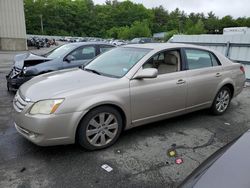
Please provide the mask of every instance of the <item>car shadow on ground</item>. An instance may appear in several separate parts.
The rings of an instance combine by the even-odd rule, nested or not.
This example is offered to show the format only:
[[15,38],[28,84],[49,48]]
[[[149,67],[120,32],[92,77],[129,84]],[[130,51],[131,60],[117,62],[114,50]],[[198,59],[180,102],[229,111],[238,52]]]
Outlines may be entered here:
[[38,146],[30,142],[24,138],[20,136],[22,141],[22,145],[26,145],[26,147],[32,148],[31,150],[35,149],[37,153],[56,156],[57,155],[70,155],[78,153],[80,154],[88,152],[95,152],[99,153],[101,151],[112,150],[112,148],[122,148],[124,144],[131,142],[134,142],[134,139],[131,140],[131,138],[135,138],[139,137],[139,140],[142,136],[142,139],[147,139],[147,137],[151,137],[154,135],[161,135],[169,131],[175,131],[179,133],[183,134],[181,131],[181,126],[182,128],[183,124],[187,124],[187,128],[190,121],[192,121],[199,117],[200,118],[201,116],[208,117],[213,116],[211,115],[210,115],[208,110],[202,110],[198,111],[172,118],[166,120],[158,121],[153,123],[147,124],[129,129],[130,130],[123,131],[120,137],[116,143],[112,146],[108,148],[100,150],[94,151],[87,150],[83,148],[78,144],[63,145],[55,146]]

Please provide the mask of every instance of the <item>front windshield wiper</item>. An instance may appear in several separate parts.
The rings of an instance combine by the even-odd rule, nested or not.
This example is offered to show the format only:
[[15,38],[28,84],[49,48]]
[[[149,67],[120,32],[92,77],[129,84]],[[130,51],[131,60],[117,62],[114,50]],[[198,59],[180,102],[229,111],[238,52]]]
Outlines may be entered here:
[[99,75],[103,75],[101,73],[93,69],[84,68],[83,70],[94,73]]

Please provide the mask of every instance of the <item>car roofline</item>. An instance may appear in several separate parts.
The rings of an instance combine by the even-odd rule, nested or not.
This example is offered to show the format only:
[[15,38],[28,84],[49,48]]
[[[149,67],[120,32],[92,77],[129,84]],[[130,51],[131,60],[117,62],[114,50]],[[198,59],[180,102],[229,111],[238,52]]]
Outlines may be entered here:
[[146,43],[142,44],[129,44],[122,46],[125,47],[130,47],[141,48],[145,48],[155,50],[161,50],[173,48],[194,48],[201,49],[209,51],[213,51],[213,50],[206,47],[196,45],[181,43]]
[[77,46],[92,45],[105,45],[114,46],[114,47],[116,46],[108,43],[102,42],[75,42],[73,43],[66,43],[63,45],[72,45]]

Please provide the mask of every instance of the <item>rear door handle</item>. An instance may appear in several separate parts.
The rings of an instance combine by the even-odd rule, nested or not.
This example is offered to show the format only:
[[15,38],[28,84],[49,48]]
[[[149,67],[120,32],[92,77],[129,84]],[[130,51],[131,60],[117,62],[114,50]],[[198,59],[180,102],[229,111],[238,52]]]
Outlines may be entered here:
[[216,73],[216,77],[221,77],[223,75],[220,73]]
[[184,84],[186,81],[182,79],[179,79],[176,84]]

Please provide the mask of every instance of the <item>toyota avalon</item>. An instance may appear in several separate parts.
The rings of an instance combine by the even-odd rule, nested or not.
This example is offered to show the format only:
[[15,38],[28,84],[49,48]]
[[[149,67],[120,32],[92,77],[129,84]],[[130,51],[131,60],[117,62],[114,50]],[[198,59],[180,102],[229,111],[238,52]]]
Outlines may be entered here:
[[162,44],[152,43],[148,44],[133,44],[115,48],[99,56],[93,60],[83,69],[77,68],[58,71],[41,75],[34,78],[22,85],[15,96],[13,103],[15,111],[14,120],[17,131],[26,138],[35,144],[44,146],[53,145],[78,143],[85,148],[91,150],[100,149],[110,146],[115,143],[122,131],[130,128],[198,110],[209,108],[214,115],[221,115],[228,109],[231,99],[236,96],[242,91],[245,80],[244,67],[238,63],[234,63],[216,51],[191,45],[162,43]]

